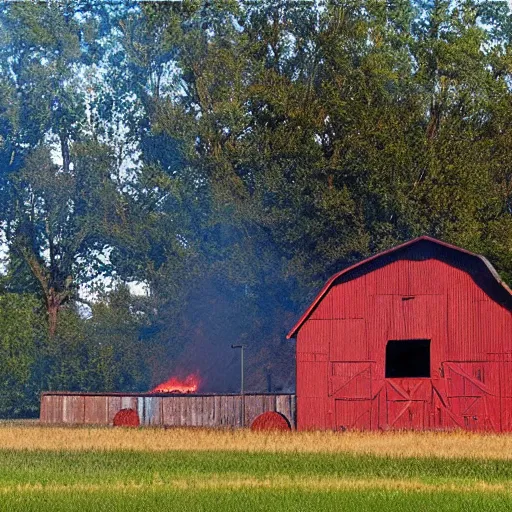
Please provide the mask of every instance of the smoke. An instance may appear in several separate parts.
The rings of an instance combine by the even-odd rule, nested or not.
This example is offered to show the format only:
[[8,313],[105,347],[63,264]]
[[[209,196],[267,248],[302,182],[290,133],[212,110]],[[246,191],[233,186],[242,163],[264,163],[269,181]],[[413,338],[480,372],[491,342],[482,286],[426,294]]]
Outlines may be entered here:
[[232,344],[244,344],[245,390],[249,392],[293,391],[295,362],[293,342],[284,341],[286,330],[291,324],[295,315],[289,312],[281,316],[279,311],[274,311],[271,316],[265,311],[259,311],[252,299],[237,287],[231,287],[214,279],[200,281],[197,287],[190,295],[181,317],[179,332],[175,339],[166,339],[166,345],[178,350],[166,357],[166,364],[160,366],[153,378],[160,381],[173,375],[183,378],[190,373],[197,372],[201,377],[200,392],[235,393],[240,392],[240,350],[231,349]]

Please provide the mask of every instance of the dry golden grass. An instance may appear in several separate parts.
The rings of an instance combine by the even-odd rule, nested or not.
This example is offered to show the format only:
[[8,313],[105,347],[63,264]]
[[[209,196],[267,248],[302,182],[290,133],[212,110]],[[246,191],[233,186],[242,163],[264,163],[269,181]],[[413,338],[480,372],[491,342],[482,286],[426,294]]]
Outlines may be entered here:
[[54,483],[47,484],[33,483],[0,486],[0,495],[5,494],[31,492],[53,493],[98,492],[106,492],[134,490],[141,491],[160,489],[193,490],[230,490],[253,489],[278,490],[329,491],[345,491],[372,490],[422,492],[467,492],[512,494],[512,483],[508,482],[494,483],[489,483],[481,481],[449,482],[429,483],[412,479],[400,480],[381,478],[366,479],[362,478],[303,477],[295,478],[287,476],[274,476],[270,478],[258,478],[234,475],[230,477],[223,475],[212,475],[202,476],[198,475],[191,478],[175,478],[167,480],[160,480],[156,479],[151,482],[111,482],[102,484],[96,483],[68,483],[64,484]]
[[71,450],[75,451],[98,450],[110,451],[116,450],[154,451],[179,450],[265,452],[332,453],[372,454],[399,457],[421,457],[499,459],[512,459],[512,435],[500,434],[476,434],[462,431],[454,432],[417,432],[361,433],[307,432],[277,433],[253,432],[248,430],[164,429],[143,428],[138,429],[87,428],[44,427],[36,424],[18,424],[0,423],[0,447],[4,449],[21,450]]

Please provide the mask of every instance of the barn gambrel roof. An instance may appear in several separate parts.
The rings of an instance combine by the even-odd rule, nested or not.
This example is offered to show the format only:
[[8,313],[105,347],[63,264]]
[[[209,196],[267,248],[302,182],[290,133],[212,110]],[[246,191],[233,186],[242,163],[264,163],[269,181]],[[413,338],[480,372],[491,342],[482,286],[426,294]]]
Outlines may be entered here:
[[294,338],[299,330],[319,303],[327,293],[336,280],[357,268],[395,252],[423,241],[431,242],[445,248],[450,249],[480,260],[485,266],[497,283],[502,286],[509,296],[512,296],[512,291],[501,278],[498,273],[489,261],[483,256],[453,245],[428,236],[421,236],[404,243],[373,255],[342,270],[334,275],[329,279],[308,308],[293,327],[287,335],[287,339]]

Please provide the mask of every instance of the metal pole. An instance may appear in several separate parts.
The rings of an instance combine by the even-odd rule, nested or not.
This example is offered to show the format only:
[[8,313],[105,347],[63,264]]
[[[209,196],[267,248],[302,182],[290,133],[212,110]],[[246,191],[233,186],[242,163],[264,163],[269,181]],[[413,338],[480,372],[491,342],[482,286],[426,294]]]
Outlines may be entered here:
[[245,345],[231,345],[231,348],[235,349],[240,348],[241,350],[241,393],[240,391],[241,397],[241,423],[242,429],[245,425],[245,404],[244,381],[244,351]]
[[241,349],[241,394],[244,395],[244,347],[242,344]]
[[245,426],[245,404],[244,383],[244,347],[242,344],[241,349],[241,396],[241,416],[242,414],[241,425],[243,429]]

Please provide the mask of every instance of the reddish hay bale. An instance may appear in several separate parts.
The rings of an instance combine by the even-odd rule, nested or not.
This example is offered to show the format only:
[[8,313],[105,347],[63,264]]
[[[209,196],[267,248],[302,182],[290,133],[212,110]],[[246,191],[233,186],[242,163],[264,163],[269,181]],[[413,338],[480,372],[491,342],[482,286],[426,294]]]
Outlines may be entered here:
[[266,412],[261,414],[255,418],[251,425],[251,430],[258,431],[263,431],[274,430],[281,431],[290,431],[291,427],[286,417],[279,413],[275,412]]
[[130,408],[125,409],[121,409],[114,417],[113,422],[114,427],[115,426],[134,427],[138,427],[140,424],[139,416],[135,410]]

